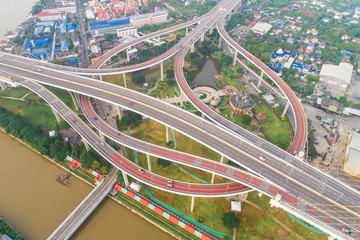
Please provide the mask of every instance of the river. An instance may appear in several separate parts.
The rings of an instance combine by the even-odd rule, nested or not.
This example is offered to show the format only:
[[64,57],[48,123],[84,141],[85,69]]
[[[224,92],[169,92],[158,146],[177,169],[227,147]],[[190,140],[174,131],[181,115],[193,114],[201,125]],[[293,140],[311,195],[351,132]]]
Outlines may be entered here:
[[[0,216],[28,239],[46,239],[51,233],[83,199],[93,188],[71,175],[71,184],[65,187],[58,183],[53,176],[57,173],[62,174],[66,172],[16,140],[0,131],[0,203]],[[113,201],[106,198],[75,234],[72,239],[88,240],[97,239],[173,239],[169,235]],[[36,1],[32,0],[0,0],[0,35],[6,31],[16,28],[26,17]]]
[[2,35],[7,31],[11,30],[15,30],[18,25],[23,21],[24,21],[30,12],[32,7],[38,0],[0,0],[0,23],[1,21],[0,28],[0,36],[4,36]]

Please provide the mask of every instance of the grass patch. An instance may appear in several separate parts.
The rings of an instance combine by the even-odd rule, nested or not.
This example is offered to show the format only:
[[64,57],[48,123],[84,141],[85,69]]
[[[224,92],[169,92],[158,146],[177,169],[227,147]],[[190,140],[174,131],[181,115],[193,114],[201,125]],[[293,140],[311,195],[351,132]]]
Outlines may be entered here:
[[55,129],[57,122],[55,117],[50,107],[45,105],[34,103],[29,103],[27,102],[8,99],[0,99],[0,107],[2,107],[14,114],[18,114],[21,116],[33,126],[38,126],[45,131],[49,131]]
[[265,136],[265,138],[269,140],[269,141],[285,150],[288,148],[292,140],[293,136],[293,131],[291,125],[289,121],[281,121],[281,119],[276,115],[274,111],[265,104],[258,104],[254,107],[257,111],[258,112],[264,112],[267,118],[265,122],[263,123],[262,124],[261,129]]
[[[174,208],[180,212],[197,221],[199,217],[203,218],[202,224],[208,227],[213,230],[226,234],[231,235],[231,230],[222,225],[221,214],[224,212],[230,212],[230,202],[224,198],[195,198],[194,209],[193,213],[190,211],[191,205],[191,197],[181,195],[177,195],[165,192],[154,188],[148,187],[148,189],[154,197],[166,204]],[[211,209],[211,211],[208,210]]]
[[19,98],[23,97],[23,96],[31,91],[24,87],[19,86],[21,87],[13,88],[9,88],[5,91],[0,91],[0,96],[8,97]]
[[[248,194],[248,200],[256,204],[268,212],[276,218],[295,232],[302,236],[306,239],[319,240],[323,240],[327,239],[328,235],[314,232],[310,230],[306,227],[292,219],[287,212],[281,209],[271,208],[269,203],[270,197],[263,195],[260,199],[257,195],[258,192],[254,191]],[[271,218],[267,221],[265,217],[259,224],[261,225],[257,227],[256,231],[259,231],[263,237],[258,239],[272,239],[265,237],[267,232],[272,230],[268,228],[269,224],[267,222],[273,221]],[[283,238],[286,239],[297,239],[290,235],[289,238]],[[256,207],[255,209],[259,211]],[[277,232],[272,232],[275,234]]]

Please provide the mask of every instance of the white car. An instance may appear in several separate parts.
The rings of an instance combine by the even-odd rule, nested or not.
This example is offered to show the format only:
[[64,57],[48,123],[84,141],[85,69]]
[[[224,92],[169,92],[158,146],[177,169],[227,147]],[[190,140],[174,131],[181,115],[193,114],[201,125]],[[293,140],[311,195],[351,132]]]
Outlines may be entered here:
[[266,161],[264,160],[266,159],[261,156],[258,158],[263,161]]

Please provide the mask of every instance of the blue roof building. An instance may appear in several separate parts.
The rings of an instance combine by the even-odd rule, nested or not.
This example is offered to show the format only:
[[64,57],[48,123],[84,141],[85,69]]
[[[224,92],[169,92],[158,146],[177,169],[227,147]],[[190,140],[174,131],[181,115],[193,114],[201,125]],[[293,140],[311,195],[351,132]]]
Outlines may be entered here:
[[21,48],[22,48],[23,51],[26,51],[30,52],[31,51],[31,47],[32,45],[29,38],[26,38]]
[[38,35],[43,32],[44,26],[38,26],[40,27],[36,27],[33,34],[36,35]]
[[63,20],[59,27],[60,29],[60,33],[66,33],[67,31],[67,25],[68,23],[66,19],[64,20]]
[[45,45],[49,46],[51,42],[47,39],[49,38],[46,38],[46,39],[38,41],[34,41],[34,43],[36,47],[40,47]]
[[77,25],[74,23],[70,23],[67,25],[67,29],[70,33],[71,32],[77,29]]
[[48,21],[41,21],[36,23],[36,27],[43,26],[54,26],[57,21],[55,20],[52,20]]
[[33,55],[40,55],[49,53],[49,48],[38,48],[36,49],[32,49],[31,52]]
[[131,26],[130,19],[131,18],[127,17],[125,18],[121,18],[109,20],[99,21],[93,22],[89,22],[89,26],[91,34],[95,34],[116,33],[118,28],[119,29]]
[[340,53],[345,54],[350,56],[352,53],[353,52],[349,51],[344,50]]
[[292,68],[297,68],[303,70],[303,67],[301,63],[295,62],[294,64],[293,62]]
[[63,40],[65,41],[62,41],[61,45],[61,49],[62,51],[66,51],[70,49],[69,48],[67,40]]

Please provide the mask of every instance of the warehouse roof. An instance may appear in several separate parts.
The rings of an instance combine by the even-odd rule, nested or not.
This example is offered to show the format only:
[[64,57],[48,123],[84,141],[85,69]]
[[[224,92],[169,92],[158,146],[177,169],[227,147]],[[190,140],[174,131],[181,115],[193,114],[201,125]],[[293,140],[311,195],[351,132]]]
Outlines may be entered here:
[[354,132],[351,137],[350,142],[348,147],[349,151],[348,156],[347,154],[346,162],[344,166],[344,171],[351,175],[356,176],[360,175],[360,133]]
[[345,62],[341,62],[337,67],[337,65],[329,64],[323,64],[322,68],[320,72],[320,76],[321,80],[338,84],[343,84],[347,85],[350,84],[351,79],[353,70],[353,65],[349,63]]
[[258,22],[256,25],[251,28],[254,33],[261,34],[261,35],[265,34],[271,30],[272,26],[271,24],[264,22]]
[[145,18],[157,16],[167,14],[167,12],[163,10],[163,11],[156,12],[145,14],[134,15],[132,16],[131,17],[132,20],[137,20]]

